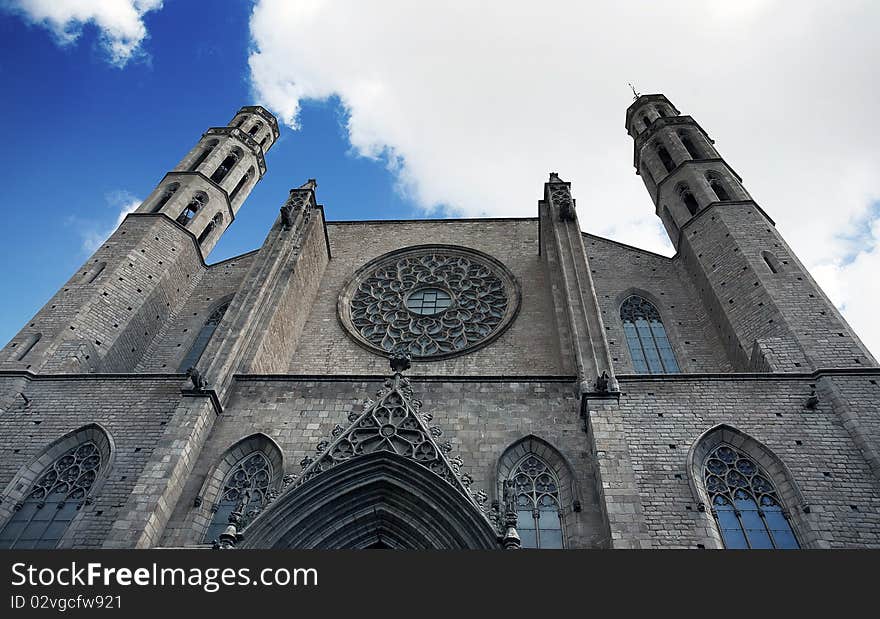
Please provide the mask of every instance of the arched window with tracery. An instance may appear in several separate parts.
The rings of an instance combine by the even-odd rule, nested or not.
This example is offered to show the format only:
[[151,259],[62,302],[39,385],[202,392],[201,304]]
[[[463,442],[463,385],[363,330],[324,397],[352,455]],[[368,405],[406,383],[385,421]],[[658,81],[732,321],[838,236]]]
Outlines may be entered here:
[[770,476],[751,458],[730,444],[722,443],[710,452],[705,462],[703,476],[715,520],[726,548],[731,549],[795,549],[800,548],[781,498]]
[[517,513],[517,528],[523,548],[542,548],[546,549],[563,548],[563,538],[559,486],[559,482],[553,469],[535,454],[528,454],[514,467],[510,477],[512,481],[516,499]]
[[93,441],[86,441],[68,450],[53,461],[39,476],[0,533],[0,548],[11,549],[55,548],[80,508],[98,476],[102,462],[101,451]]
[[259,451],[251,453],[240,460],[230,471],[224,480],[219,499],[212,507],[213,515],[203,540],[209,542],[217,538],[229,524],[229,515],[238,509],[247,520],[249,512],[264,505],[273,479],[273,467],[264,453]]
[[216,308],[208,318],[203,325],[186,355],[179,366],[179,370],[183,372],[196,365],[204,352],[211,338],[219,325],[229,306],[228,302]]
[[642,297],[633,294],[621,304],[620,315],[635,371],[640,374],[664,374],[680,372],[675,356],[659,313],[655,306]]

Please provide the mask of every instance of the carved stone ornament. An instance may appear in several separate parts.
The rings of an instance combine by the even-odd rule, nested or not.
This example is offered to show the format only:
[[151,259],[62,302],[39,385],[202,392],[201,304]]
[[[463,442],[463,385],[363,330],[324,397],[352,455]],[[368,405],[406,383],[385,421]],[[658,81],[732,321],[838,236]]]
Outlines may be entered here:
[[454,487],[472,503],[477,510],[486,515],[486,492],[470,489],[474,479],[461,471],[463,463],[460,457],[446,457],[447,450],[435,443],[435,435],[422,419],[417,406],[413,405],[413,395],[410,383],[398,370],[392,377],[386,380],[375,401],[356,417],[348,428],[337,435],[316,459],[303,458],[303,472],[283,492],[291,492],[310,479],[352,458],[381,451],[388,451],[410,459],[423,466]]
[[509,326],[519,307],[520,291],[515,278],[503,264],[483,253],[459,247],[440,245],[423,245],[396,251],[377,258],[360,269],[342,291],[338,303],[339,318],[346,331],[362,346],[385,357],[392,352],[408,354],[413,360],[438,360],[464,354],[486,345],[496,338]]

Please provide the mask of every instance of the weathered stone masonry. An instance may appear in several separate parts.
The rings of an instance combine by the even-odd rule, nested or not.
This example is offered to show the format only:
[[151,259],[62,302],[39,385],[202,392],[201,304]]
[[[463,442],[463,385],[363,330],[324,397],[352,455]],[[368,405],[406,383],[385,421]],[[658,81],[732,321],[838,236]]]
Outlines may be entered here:
[[[208,266],[204,261],[266,170],[265,154],[280,135],[275,117],[256,105],[240,109],[227,126],[211,128],[140,206],[1,351],[0,377],[0,532],[24,530],[16,515],[35,510],[28,493],[52,461],[76,440],[92,440],[103,450],[102,465],[56,546],[89,548],[249,546],[266,538],[266,523],[279,527],[307,494],[312,521],[326,500],[348,515],[326,526],[326,540],[356,540],[360,546],[429,547],[457,538],[497,548],[536,544],[531,515],[544,524],[541,510],[517,512],[518,486],[506,484],[530,456],[548,471],[553,508],[541,539],[552,540],[558,526],[566,548],[722,548],[725,544],[703,474],[708,451],[727,444],[751,458],[771,478],[800,548],[880,548],[880,367],[805,269],[702,127],[659,94],[637,97],[626,113],[626,128],[634,140],[634,164],[677,251],[669,258],[583,232],[578,219],[593,207],[577,207],[571,185],[551,173],[534,218],[327,222],[314,179],[292,188],[260,249]],[[391,385],[388,358],[402,341],[454,349],[413,358],[405,393],[373,434],[402,451],[372,453],[343,434]],[[380,299],[358,309],[361,328],[380,328],[384,355],[354,337],[346,292],[365,284],[361,268],[372,263],[403,269],[361,299]],[[262,457],[269,480],[236,495],[232,474],[250,456]],[[632,296],[651,306],[662,323],[638,331],[620,309]],[[432,438],[407,453],[407,432],[395,410],[418,414]],[[313,466],[338,436],[338,448],[367,450],[324,474]],[[244,537],[205,538],[218,513]],[[657,357],[667,340],[678,373],[660,373]],[[455,472],[455,489],[446,480],[419,462],[441,462]],[[403,250],[420,268],[386,257]],[[467,535],[456,536],[449,523],[469,523]],[[292,529],[275,531],[272,540],[294,539]],[[504,278],[492,278],[490,264],[503,265]],[[435,509],[441,500],[462,519]],[[308,537],[321,548],[320,525]],[[310,464],[313,478],[297,480]]]

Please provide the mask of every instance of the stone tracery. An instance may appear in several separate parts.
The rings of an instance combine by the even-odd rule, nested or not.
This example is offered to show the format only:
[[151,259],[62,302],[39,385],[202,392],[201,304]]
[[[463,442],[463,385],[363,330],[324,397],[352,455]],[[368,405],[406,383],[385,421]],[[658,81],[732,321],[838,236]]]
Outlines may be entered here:
[[514,278],[501,264],[476,252],[444,246],[425,246],[394,253],[367,265],[354,279],[343,293],[340,303],[340,312],[343,322],[358,341],[383,355],[393,351],[403,351],[418,359],[444,358],[471,350],[495,337],[508,325],[516,310],[518,295]]

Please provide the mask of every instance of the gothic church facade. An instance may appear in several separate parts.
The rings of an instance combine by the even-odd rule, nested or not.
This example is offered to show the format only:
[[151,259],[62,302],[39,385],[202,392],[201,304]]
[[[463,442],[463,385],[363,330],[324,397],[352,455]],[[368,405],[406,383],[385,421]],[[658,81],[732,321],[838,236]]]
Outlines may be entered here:
[[551,173],[533,218],[393,221],[327,221],[313,179],[290,191],[261,248],[215,264],[204,261],[267,169],[264,157],[280,135],[275,117],[259,106],[243,107],[226,126],[210,129],[150,195],[0,352],[0,547],[11,548],[671,548],[880,548],[880,367],[792,251],[704,129],[662,95],[644,95],[626,110],[626,129],[634,141],[634,164],[677,251],[671,259],[582,231],[571,185]]

